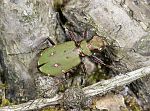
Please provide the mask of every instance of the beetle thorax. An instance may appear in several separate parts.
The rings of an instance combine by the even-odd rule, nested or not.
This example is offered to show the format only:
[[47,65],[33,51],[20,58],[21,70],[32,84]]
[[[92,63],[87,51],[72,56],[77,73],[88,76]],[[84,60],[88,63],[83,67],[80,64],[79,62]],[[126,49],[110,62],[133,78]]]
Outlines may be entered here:
[[88,44],[85,40],[81,42],[79,50],[80,50],[80,55],[85,55],[90,56],[92,54],[90,50],[87,46],[88,46]]

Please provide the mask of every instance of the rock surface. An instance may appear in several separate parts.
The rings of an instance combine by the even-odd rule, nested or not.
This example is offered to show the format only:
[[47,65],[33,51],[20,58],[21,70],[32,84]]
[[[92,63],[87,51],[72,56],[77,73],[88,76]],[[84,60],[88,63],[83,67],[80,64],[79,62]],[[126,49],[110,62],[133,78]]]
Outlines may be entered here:
[[[61,28],[60,24],[58,24],[57,14],[53,8],[51,0],[42,1],[38,0],[1,0],[0,3],[0,63],[0,69],[1,79],[2,83],[8,84],[8,87],[6,91],[6,97],[12,101],[18,103],[27,101],[38,97],[38,91],[42,89],[42,85],[36,88],[35,81],[41,74],[37,69],[37,59],[39,55],[41,47],[47,47],[42,44],[48,36],[50,38],[56,43],[59,42],[64,42],[65,40],[64,32]],[[150,26],[150,4],[148,0],[82,0],[71,0],[63,6],[62,12],[67,19],[73,22],[75,26],[79,28],[82,32],[86,29],[90,31],[89,35],[94,35],[95,32],[99,35],[105,36],[108,41],[114,42],[115,45],[119,47],[122,51],[119,52],[118,57],[119,59],[122,58],[121,62],[125,64],[129,70],[133,70],[141,67],[150,65],[150,52],[149,48],[150,32],[149,28]],[[132,85],[131,84],[132,88],[142,95],[145,98],[140,97],[142,101],[147,101],[140,104],[147,106],[146,107],[147,109],[150,108],[149,103],[150,105],[150,91],[149,86],[150,84],[149,77],[146,77],[136,84]]]

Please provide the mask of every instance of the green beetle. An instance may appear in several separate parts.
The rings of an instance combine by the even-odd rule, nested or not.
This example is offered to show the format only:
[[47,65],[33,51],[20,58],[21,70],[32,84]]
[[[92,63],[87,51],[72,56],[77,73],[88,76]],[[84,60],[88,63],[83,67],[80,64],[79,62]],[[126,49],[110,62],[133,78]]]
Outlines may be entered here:
[[92,56],[91,50],[99,50],[101,51],[107,44],[104,38],[99,36],[95,36],[88,42],[87,42],[84,40],[80,42],[79,47],[77,47],[76,43],[73,41],[69,41],[62,44],[55,45],[51,47],[46,49],[42,52],[40,58],[39,56],[38,64],[39,70],[43,73],[47,75],[56,76],[58,76],[69,71],[69,70],[78,65],[81,63],[81,57],[88,56]]

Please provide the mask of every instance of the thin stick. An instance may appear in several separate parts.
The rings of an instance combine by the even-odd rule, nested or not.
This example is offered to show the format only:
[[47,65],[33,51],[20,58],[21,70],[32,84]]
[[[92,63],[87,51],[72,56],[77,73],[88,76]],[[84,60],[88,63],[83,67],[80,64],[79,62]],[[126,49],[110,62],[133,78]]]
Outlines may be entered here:
[[53,98],[40,98],[35,100],[31,100],[31,101],[21,104],[8,106],[2,107],[1,106],[0,111],[26,111],[31,110],[40,109],[47,106],[52,106],[58,104],[59,104],[59,102],[62,98],[62,94],[58,95],[57,95]]
[[[113,89],[118,88],[116,87],[124,86],[131,83],[132,82],[145,76],[146,76],[150,75],[150,66],[146,67],[144,67],[131,72],[125,74],[121,74],[115,77],[108,80],[104,80],[90,86],[83,88],[83,90],[85,94],[86,97],[94,96],[99,94],[102,95],[112,90]],[[64,94],[59,94],[61,95],[58,95],[53,98],[48,98],[50,99],[43,98],[34,100],[21,104],[9,106],[3,107],[0,108],[0,111],[18,111],[22,110],[23,111],[39,109],[46,106],[50,106],[54,105],[59,104],[62,99],[63,95]]]
[[146,67],[144,67],[131,72],[125,74],[121,74],[117,76],[115,76],[115,77],[108,80],[104,80],[90,86],[83,88],[83,90],[85,94],[87,97],[92,96],[99,94],[103,94],[102,95],[111,90],[121,86],[124,86],[131,83],[132,82],[145,76],[150,75],[150,66]]

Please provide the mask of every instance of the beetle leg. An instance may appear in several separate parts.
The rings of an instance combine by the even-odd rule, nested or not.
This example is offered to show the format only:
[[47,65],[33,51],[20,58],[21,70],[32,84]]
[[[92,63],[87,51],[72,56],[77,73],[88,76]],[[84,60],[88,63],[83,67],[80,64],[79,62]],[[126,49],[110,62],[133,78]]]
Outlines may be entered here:
[[84,58],[85,59],[84,57],[80,57],[81,61],[80,66],[79,66],[81,69],[81,81],[80,83],[83,87],[86,83],[87,73],[87,71],[85,64],[84,60],[85,62]]
[[88,34],[87,30],[85,30],[82,34],[82,38],[85,39],[87,38]]
[[76,34],[74,32],[67,30],[68,31],[65,31],[69,33],[67,34],[70,39],[75,42],[76,46],[79,47],[80,45],[80,43],[78,39],[76,38],[78,38]]
[[60,27],[61,27],[63,31],[66,36],[67,39],[71,39],[71,40],[76,42],[74,43],[77,43],[77,39],[76,41],[77,36],[75,35],[76,34],[71,31],[66,27],[64,27],[65,22],[66,24],[67,18],[61,13],[63,12],[59,12],[59,14],[58,12],[56,16],[58,25],[60,25]]
[[72,40],[76,42],[76,36],[73,32],[68,30],[69,36],[68,37]]
[[102,60],[97,57],[93,55],[91,55],[92,58],[94,62],[99,63],[103,65],[106,65]]
[[112,66],[106,64],[99,58],[93,55],[91,55],[92,60],[96,63],[100,64],[112,69],[114,67],[110,67]]
[[86,83],[86,79],[85,79],[87,75],[87,72],[84,62],[81,62],[82,68],[81,66],[83,73],[81,80],[81,85],[84,85]]
[[97,57],[93,55],[92,56],[93,61],[99,64],[106,66],[106,67],[114,70],[114,71],[118,71],[115,67],[105,64],[102,60]]

